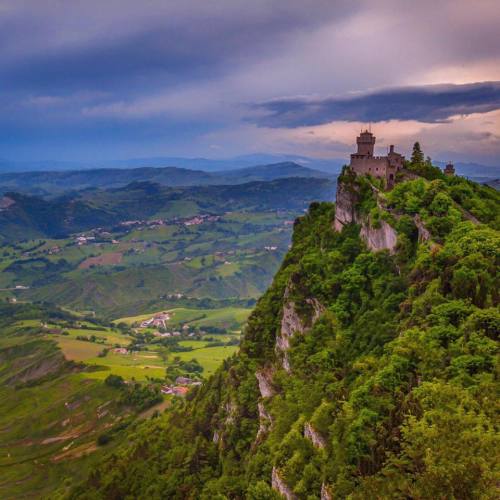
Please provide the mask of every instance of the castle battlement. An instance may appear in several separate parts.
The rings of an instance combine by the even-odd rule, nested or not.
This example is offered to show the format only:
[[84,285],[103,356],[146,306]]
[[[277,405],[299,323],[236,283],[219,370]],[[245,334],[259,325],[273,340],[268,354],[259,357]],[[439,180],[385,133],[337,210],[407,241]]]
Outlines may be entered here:
[[391,189],[394,185],[397,172],[403,168],[404,160],[404,156],[394,151],[394,146],[391,144],[388,156],[373,156],[374,148],[376,139],[370,131],[364,130],[357,138],[357,152],[351,154],[351,158],[350,167],[355,174],[362,175],[370,175],[384,180],[387,189]]

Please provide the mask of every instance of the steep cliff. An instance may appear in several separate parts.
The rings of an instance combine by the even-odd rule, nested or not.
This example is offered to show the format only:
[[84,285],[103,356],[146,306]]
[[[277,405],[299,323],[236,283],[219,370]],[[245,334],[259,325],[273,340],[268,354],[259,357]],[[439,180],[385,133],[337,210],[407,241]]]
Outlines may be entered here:
[[[334,225],[335,231],[342,231],[343,227],[352,223],[361,225],[360,236],[366,244],[369,249],[373,251],[388,250],[392,253],[395,252],[397,241],[397,232],[389,223],[383,220],[378,221],[376,227],[371,221],[368,213],[363,213],[362,201],[366,201],[366,198],[372,198],[378,207],[380,207],[376,188],[370,185],[367,186],[367,181],[363,184],[359,182],[359,178],[354,178],[345,173],[339,180],[337,185],[336,206]],[[368,187],[363,194],[362,190],[363,187]]]
[[[500,243],[494,212],[500,208],[499,194],[463,180],[432,181],[417,179],[399,184],[391,193],[377,193],[366,179],[340,178],[337,205],[313,202],[308,213],[295,222],[292,246],[272,284],[249,319],[239,354],[227,362],[183,403],[178,401],[170,412],[131,430],[129,443],[94,470],[89,480],[71,495],[76,498],[159,498],[220,499],[447,498],[496,498],[499,439],[495,429],[495,392],[499,387],[494,375],[500,322],[497,271]],[[482,223],[473,225],[455,206],[466,191],[467,206]]]

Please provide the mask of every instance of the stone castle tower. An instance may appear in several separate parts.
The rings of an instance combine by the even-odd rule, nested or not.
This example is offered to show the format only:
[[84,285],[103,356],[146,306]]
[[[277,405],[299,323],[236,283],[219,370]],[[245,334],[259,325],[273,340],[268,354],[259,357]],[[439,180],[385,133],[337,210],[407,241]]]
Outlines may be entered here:
[[355,174],[362,175],[370,175],[384,180],[387,189],[391,189],[394,185],[397,172],[403,168],[404,156],[394,151],[394,146],[390,145],[390,150],[387,156],[374,156],[374,149],[376,138],[370,131],[366,130],[361,132],[357,139],[357,152],[351,155],[350,167]]
[[455,174],[455,169],[452,163],[450,161],[443,170],[445,175],[450,176],[454,176]]

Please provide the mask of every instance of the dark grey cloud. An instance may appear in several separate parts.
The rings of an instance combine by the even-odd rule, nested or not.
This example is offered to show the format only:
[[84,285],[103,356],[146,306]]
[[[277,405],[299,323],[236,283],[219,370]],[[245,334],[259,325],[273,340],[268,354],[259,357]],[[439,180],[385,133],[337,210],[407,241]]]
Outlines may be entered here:
[[[310,142],[291,130],[260,131],[255,123],[284,127],[321,123],[335,119],[373,121],[396,117],[438,122],[453,114],[490,110],[498,100],[498,85],[482,86],[400,88],[408,84],[469,82],[500,79],[498,67],[500,40],[498,0],[422,0],[418,2],[395,0],[131,0],[0,0],[0,156],[40,158],[57,157],[103,157],[212,154],[211,145],[227,147],[238,154],[261,149],[265,137],[268,151],[291,147],[297,153]],[[285,95],[345,96],[331,99],[269,99]],[[363,90],[380,87],[389,90],[349,95],[353,89]],[[493,143],[496,137],[477,137],[476,143]],[[259,103],[251,113],[242,103]],[[249,115],[256,116],[250,125],[243,120]],[[320,134],[312,137],[314,144],[321,144]],[[498,147],[487,154],[497,158]],[[480,130],[497,128],[497,122]]]
[[0,7],[0,78],[4,89],[35,89],[39,91],[66,92],[81,88],[137,88],[142,92],[155,87],[212,77],[231,71],[274,50],[295,30],[309,30],[335,19],[340,20],[357,9],[347,0],[335,2],[317,0],[310,6],[298,0],[258,0],[251,2],[240,0],[220,0],[216,2],[202,2],[195,0],[176,2],[150,0],[139,9],[139,2],[130,0],[114,1],[88,0],[81,5],[59,1],[33,0],[9,3],[11,8],[4,15]]
[[291,128],[324,124],[334,121],[379,122],[393,119],[402,120],[413,120],[430,123],[443,122],[456,115],[468,115],[474,113],[482,113],[500,109],[500,82],[480,82],[471,84],[455,85],[434,85],[418,87],[394,88],[341,97],[313,98],[296,97],[277,99],[254,105],[253,108],[262,112],[257,120],[258,124],[263,126]]

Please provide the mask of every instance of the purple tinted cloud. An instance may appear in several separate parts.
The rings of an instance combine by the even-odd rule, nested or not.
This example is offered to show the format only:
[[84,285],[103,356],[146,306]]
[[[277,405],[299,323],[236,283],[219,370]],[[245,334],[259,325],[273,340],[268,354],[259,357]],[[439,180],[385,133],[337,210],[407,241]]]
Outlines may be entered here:
[[500,82],[483,82],[463,85],[438,85],[388,89],[344,97],[335,97],[310,99],[301,97],[277,99],[254,105],[255,109],[264,113],[257,121],[262,126],[291,128],[324,124],[335,121],[377,122],[395,119],[400,120],[413,120],[430,123],[447,121],[452,116],[486,112],[500,109]]
[[5,13],[0,9],[0,75],[4,88],[48,90],[62,92],[84,87],[108,87],[144,91],[151,88],[206,78],[231,71],[274,50],[288,36],[296,30],[310,30],[327,22],[333,18],[339,20],[356,10],[348,1],[333,2],[319,0],[308,6],[299,0],[258,0],[251,2],[240,0],[221,0],[214,2],[202,2],[195,0],[176,2],[153,0],[144,4],[130,0],[114,1],[88,0],[81,5],[61,2],[33,0],[21,2],[8,2],[10,8]]
[[[143,0],[0,0],[0,157],[109,156],[164,154],[192,155],[196,144],[200,145],[195,154],[207,154],[202,135],[243,130],[235,142],[251,149],[260,146],[245,133],[245,118],[262,125],[290,128],[305,124],[324,123],[333,119],[372,121],[396,118],[440,122],[455,114],[497,110],[498,84],[450,87],[407,87],[408,82],[438,82],[500,80],[500,73],[494,69],[500,58],[500,15],[494,0],[457,0],[406,2],[403,9],[401,0],[313,0]],[[283,95],[339,95],[347,97],[318,99],[273,99]],[[388,88],[384,91],[350,94],[353,89]],[[259,103],[250,112],[243,103]]]

